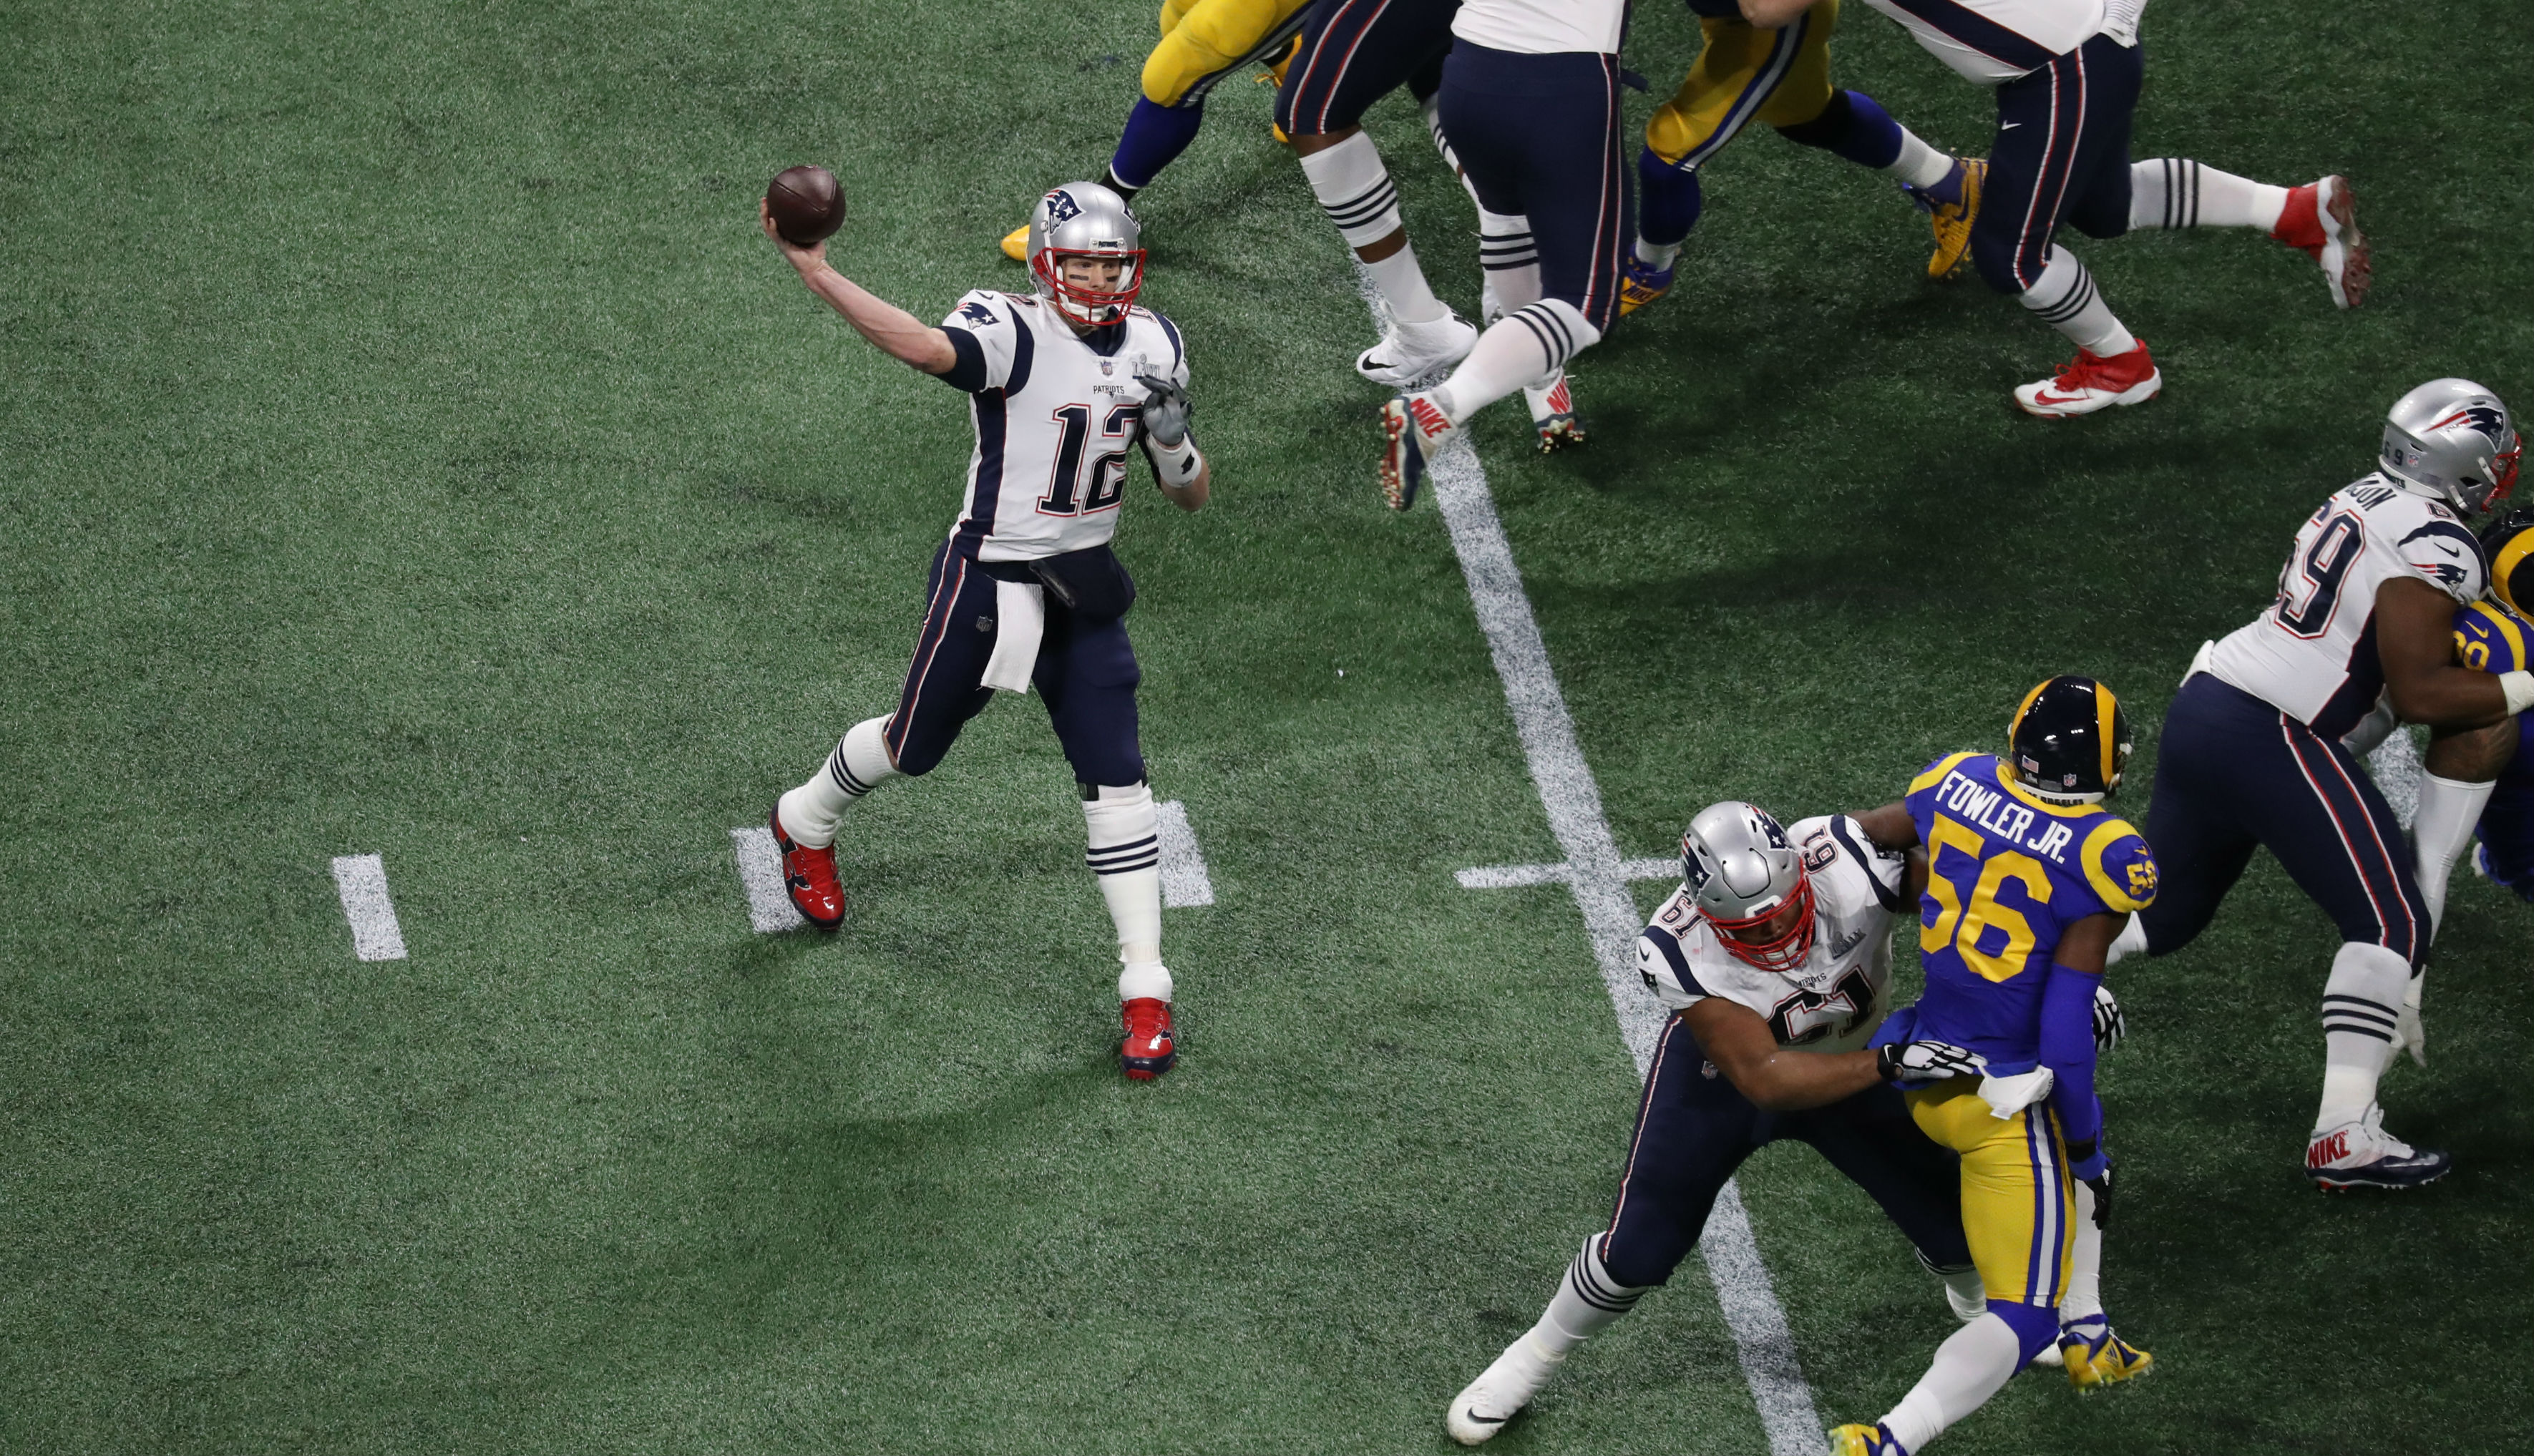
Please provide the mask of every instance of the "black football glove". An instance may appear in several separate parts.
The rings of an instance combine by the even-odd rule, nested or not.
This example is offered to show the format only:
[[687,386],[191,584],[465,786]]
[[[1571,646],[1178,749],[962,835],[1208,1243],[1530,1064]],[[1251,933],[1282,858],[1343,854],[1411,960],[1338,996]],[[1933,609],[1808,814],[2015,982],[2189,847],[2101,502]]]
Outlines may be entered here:
[[1903,1080],[1920,1081],[1985,1074],[1985,1057],[1966,1049],[1937,1041],[1914,1041],[1885,1045],[1877,1051],[1879,1076],[1887,1082]]
[[1185,390],[1173,381],[1147,374],[1138,374],[1133,377],[1149,394],[1141,407],[1141,424],[1154,443],[1175,451],[1187,439],[1191,403]]

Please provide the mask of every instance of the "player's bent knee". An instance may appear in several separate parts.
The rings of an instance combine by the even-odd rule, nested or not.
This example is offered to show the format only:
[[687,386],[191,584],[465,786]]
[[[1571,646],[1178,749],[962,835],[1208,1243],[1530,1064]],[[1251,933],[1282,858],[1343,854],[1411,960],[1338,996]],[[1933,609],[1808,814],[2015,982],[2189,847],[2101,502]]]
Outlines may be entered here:
[[1831,91],[1823,99],[1823,103],[1813,116],[1802,120],[1776,124],[1776,129],[1781,137],[1796,144],[1820,148],[1831,148],[1844,135],[1852,120],[1852,104],[1845,91]]
[[2014,1331],[2020,1346],[2020,1364],[2027,1363],[2043,1350],[2055,1343],[2059,1332],[2057,1308],[1992,1298],[1987,1304],[1988,1311],[1997,1316]]

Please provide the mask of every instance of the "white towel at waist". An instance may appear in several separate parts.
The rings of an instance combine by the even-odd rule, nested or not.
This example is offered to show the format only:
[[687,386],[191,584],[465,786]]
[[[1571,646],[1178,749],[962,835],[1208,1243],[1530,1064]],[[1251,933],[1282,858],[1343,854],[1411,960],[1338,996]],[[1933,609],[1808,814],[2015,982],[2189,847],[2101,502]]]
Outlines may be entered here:
[[1045,627],[1044,587],[1037,584],[996,579],[996,635],[994,648],[982,680],[982,685],[999,692],[1027,694]]

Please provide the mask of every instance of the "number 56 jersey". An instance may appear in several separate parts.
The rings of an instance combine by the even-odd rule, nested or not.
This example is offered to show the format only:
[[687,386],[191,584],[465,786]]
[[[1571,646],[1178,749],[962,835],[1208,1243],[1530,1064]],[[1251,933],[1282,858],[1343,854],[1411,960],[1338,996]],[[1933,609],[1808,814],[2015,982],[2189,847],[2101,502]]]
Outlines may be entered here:
[[2277,599],[2261,617],[2220,640],[2208,662],[2217,679],[2284,710],[2325,739],[2341,739],[2374,708],[2385,686],[2373,631],[2378,591],[2385,581],[2405,576],[2423,578],[2465,606],[2482,595],[2488,573],[2479,541],[2444,504],[2413,493],[2381,474],[2370,475],[2333,494],[2304,524],[2280,576]]
[[1876,850],[1853,818],[1833,815],[1798,821],[1786,830],[1801,852],[1815,897],[1816,932],[1809,957],[1793,972],[1775,972],[1749,964],[1724,948],[1707,920],[1697,912],[1685,885],[1664,902],[1639,939],[1639,970],[1649,989],[1667,1006],[1679,1010],[1713,995],[1740,1003],[1767,1020],[1780,1047],[1840,1053],[1864,1048],[1888,1010],[1892,933],[1905,907],[1902,858]]
[[2020,1074],[2037,1064],[2041,996],[2065,929],[2093,914],[2136,912],[2153,901],[2158,874],[2145,840],[2124,820],[2097,805],[2055,805],[2029,794],[2002,774],[1997,756],[1961,753],[1933,762],[1910,783],[1905,803],[1929,857],[1929,879],[1921,903],[1920,949],[1926,984],[1910,1035],[1953,1043],[1982,1053],[1996,1075]]

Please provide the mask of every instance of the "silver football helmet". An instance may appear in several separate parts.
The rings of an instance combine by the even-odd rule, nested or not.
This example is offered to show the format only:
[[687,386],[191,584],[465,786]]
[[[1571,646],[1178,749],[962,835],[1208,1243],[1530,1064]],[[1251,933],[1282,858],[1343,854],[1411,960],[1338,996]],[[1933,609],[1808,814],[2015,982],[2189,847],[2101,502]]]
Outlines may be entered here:
[[[1106,185],[1090,182],[1068,182],[1049,191],[1030,214],[1026,250],[1035,291],[1073,323],[1089,326],[1105,325],[1120,318],[1139,292],[1146,257],[1140,243],[1140,223],[1123,199]],[[1066,276],[1065,260],[1079,257],[1120,260],[1121,268],[1114,283]]]
[[2468,380],[2446,377],[2424,384],[2405,394],[2389,409],[2381,450],[2381,466],[2384,472],[2417,493],[2443,500],[2460,515],[2477,516],[2506,497],[2516,480],[2522,445],[2506,406],[2491,392]]
[[[1801,855],[1778,820],[1758,806],[1727,800],[1701,811],[1681,836],[1682,880],[1697,909],[1716,932],[1720,942],[1738,958],[1763,969],[1783,972],[1799,968],[1810,955],[1815,928],[1813,894]],[[1772,925],[1790,904],[1801,906],[1790,924]]]

